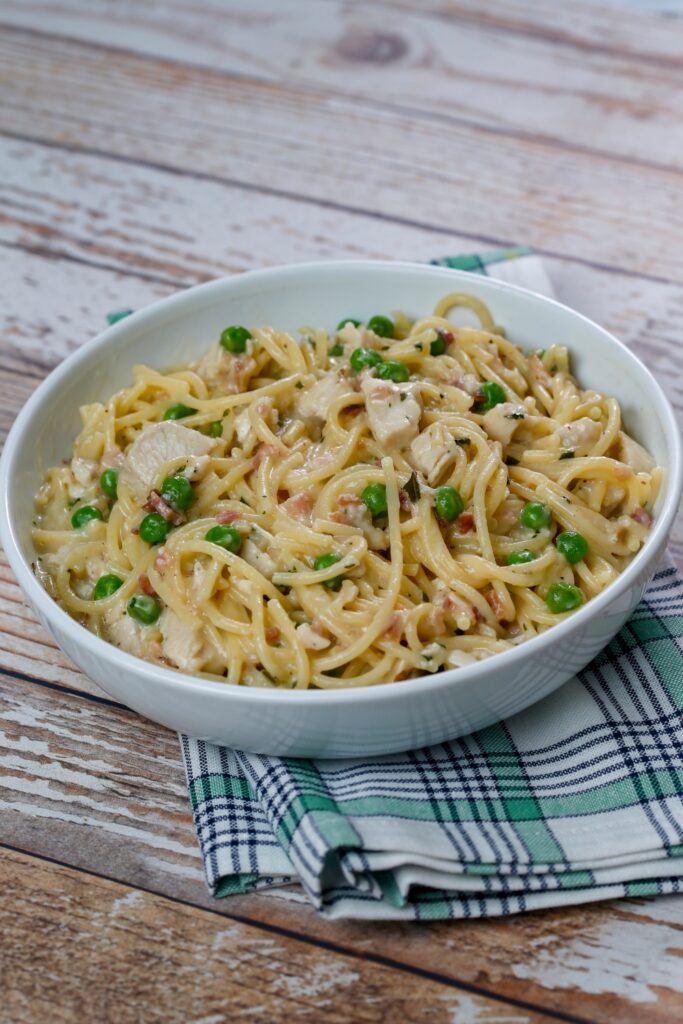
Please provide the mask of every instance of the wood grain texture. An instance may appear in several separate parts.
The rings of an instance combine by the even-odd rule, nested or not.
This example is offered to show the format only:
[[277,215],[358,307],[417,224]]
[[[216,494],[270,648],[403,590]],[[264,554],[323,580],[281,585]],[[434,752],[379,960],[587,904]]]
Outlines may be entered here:
[[[678,130],[683,109],[683,64],[677,61],[664,66],[605,39],[605,23],[593,17],[572,32],[530,30],[530,23],[494,5],[420,5],[395,3],[304,0],[221,3],[211,0],[190,4],[180,0],[167,3],[162,14],[128,0],[93,0],[84,12],[81,0],[55,0],[43,4],[7,3],[0,16],[5,23],[211,69],[258,80],[303,85],[415,111],[422,115],[485,125],[497,133],[528,137],[538,135],[566,145],[660,165],[683,166]],[[667,23],[668,47],[675,43],[683,50],[683,22]],[[616,21],[642,22],[622,14]]]
[[543,251],[676,282],[683,281],[683,256],[678,244],[681,172],[619,161],[609,156],[556,147],[542,140],[505,136],[473,123],[444,124],[438,119],[321,89],[252,79],[123,52],[7,29],[0,40],[0,63],[3,85],[0,131],[21,136],[32,135],[77,149],[103,152],[192,175],[198,180],[216,179],[263,192],[364,212],[383,224],[387,218],[449,234],[453,231],[497,244],[526,242]]
[[208,896],[190,819],[176,736],[127,710],[100,706],[85,698],[53,692],[16,679],[0,681],[0,841],[119,881],[214,910],[217,914],[312,937],[341,951],[388,958],[404,970],[435,971],[450,983],[473,986],[481,993],[531,1004],[550,1014],[562,1014],[569,1005],[574,1016],[595,1021],[641,1021],[646,1009],[648,1022],[673,1021],[683,988],[680,954],[683,932],[680,901],[630,901],[524,915],[510,919],[459,923],[381,924],[322,921],[308,906],[274,892],[217,901]]
[[280,1022],[297,1020],[335,1024],[402,1024],[406,1021],[448,1024],[455,1020],[497,1024],[534,1024],[548,1018],[525,1009],[510,1006],[420,975],[397,972],[387,967],[235,922],[229,922],[214,914],[14,852],[0,850],[0,881],[4,896],[0,907],[2,1019],[17,1024],[34,1024],[39,1018],[53,1022],[96,1021],[101,1024],[136,1024],[140,1021],[227,1024],[237,1019]]
[[[0,7],[0,86],[0,436],[46,372],[103,326],[107,311],[143,306],[185,285],[249,268],[308,259],[368,256],[417,259],[526,241],[541,250],[560,298],[613,330],[643,357],[683,412],[683,264],[680,223],[683,20],[585,2],[563,5],[547,0],[304,0],[134,4],[129,0],[6,0]],[[322,922],[294,889],[214,901],[206,890],[175,736],[111,701],[58,651],[23,600],[6,562],[0,564],[0,841],[19,849],[0,855],[0,1021],[177,1020],[214,1024],[244,1016],[259,1019],[503,1022],[563,1020],[670,1023],[683,1013],[683,905],[675,898],[587,906],[483,922],[383,925]],[[673,548],[683,568],[683,522],[678,522]]]

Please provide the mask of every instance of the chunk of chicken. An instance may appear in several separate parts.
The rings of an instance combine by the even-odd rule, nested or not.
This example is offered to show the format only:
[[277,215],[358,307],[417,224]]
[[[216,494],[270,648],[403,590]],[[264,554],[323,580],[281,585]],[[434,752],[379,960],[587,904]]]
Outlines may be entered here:
[[[258,435],[253,425],[249,407],[245,407],[236,417],[234,423],[236,439],[247,455],[249,455],[258,441]],[[272,398],[267,397],[259,400],[256,411],[257,415],[268,423],[272,429],[277,423],[277,411],[274,406]]]
[[579,449],[588,449],[598,440],[602,433],[602,429],[599,423],[587,417],[583,417],[562,426],[557,433],[561,447],[565,449],[571,449],[575,451]]
[[527,411],[523,405],[505,402],[498,404],[483,415],[483,427],[489,438],[500,442],[504,447],[510,443],[516,431],[523,421]]
[[125,609],[119,607],[110,610],[104,617],[104,621],[107,632],[108,639],[121,649],[140,658],[148,658],[151,652],[151,648],[154,631],[137,623],[126,613]]
[[654,461],[647,451],[637,442],[623,431],[620,431],[616,457],[622,462],[630,466],[636,473],[643,472],[647,473],[651,472],[654,467]]
[[422,411],[418,385],[414,383],[405,383],[397,384],[367,376],[361,381],[361,390],[365,398],[367,414],[371,431],[378,443],[389,448],[406,448],[416,437],[419,430],[419,423]]
[[263,550],[256,545],[250,538],[244,541],[241,551],[241,555],[244,560],[264,576],[270,580],[277,569],[276,563],[267,551]]
[[201,671],[206,660],[205,651],[205,645],[200,626],[189,623],[177,615],[172,609],[167,607],[163,611],[159,621],[159,626],[162,636],[162,652],[164,657],[176,667],[182,671],[192,674]]
[[302,623],[296,627],[296,633],[297,637],[302,644],[304,648],[315,650],[322,650],[330,646],[331,640],[317,632],[309,623]]
[[430,485],[433,485],[445,469],[455,461],[457,451],[453,437],[446,427],[441,422],[435,422],[420,433],[410,445],[410,460],[413,466],[426,478]]
[[323,423],[327,421],[330,407],[336,400],[349,394],[353,394],[353,390],[348,380],[341,379],[336,375],[326,375],[317,381],[309,388],[302,391],[294,408],[293,414],[303,420]]
[[200,458],[207,455],[214,447],[216,441],[171,420],[146,426],[127,450],[119,477],[119,483],[127,484],[138,502],[144,503],[149,493],[163,478],[165,467],[185,459],[190,463],[197,463]]
[[[213,390],[226,394],[243,393],[247,388],[250,380],[258,368],[255,360],[248,354],[241,356],[234,355],[226,351],[220,344],[216,343],[208,351],[198,363],[195,368],[197,373]],[[248,342],[248,353],[251,342]]]
[[74,456],[71,461],[70,468],[73,480],[68,486],[68,492],[69,498],[73,501],[77,500],[82,497],[98,475],[98,463],[92,460],[85,459],[78,456]]

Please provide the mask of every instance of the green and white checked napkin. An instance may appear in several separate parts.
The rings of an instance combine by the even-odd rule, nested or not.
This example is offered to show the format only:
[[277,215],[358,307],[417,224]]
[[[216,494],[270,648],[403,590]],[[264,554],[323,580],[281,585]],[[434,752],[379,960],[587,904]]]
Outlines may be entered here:
[[[623,896],[640,896],[679,892],[683,871],[683,582],[673,567],[659,571],[631,620],[594,662],[557,692],[521,714],[465,738],[425,749],[363,761],[296,760],[243,753],[182,736],[181,740],[193,814],[210,890],[216,897],[299,882],[315,907],[329,918],[430,919],[491,916]],[[508,280],[546,294],[552,291],[541,261],[524,248],[434,261]]]

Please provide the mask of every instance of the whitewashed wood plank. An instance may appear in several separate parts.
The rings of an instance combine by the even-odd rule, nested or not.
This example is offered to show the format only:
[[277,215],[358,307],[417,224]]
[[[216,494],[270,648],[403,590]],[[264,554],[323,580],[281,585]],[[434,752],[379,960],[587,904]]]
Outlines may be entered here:
[[471,922],[465,928],[447,923],[384,926],[365,923],[321,921],[308,907],[258,895],[217,901],[207,895],[191,825],[176,736],[131,714],[55,694],[16,681],[0,684],[0,841],[119,880],[216,910],[303,933],[359,955],[379,953],[390,960],[475,986],[481,991],[536,1004],[550,1012],[570,1009],[579,1017],[595,1021],[639,1021],[644,1007],[654,1024],[671,1020],[683,986],[675,951],[683,920],[683,901],[668,907],[670,918],[657,923],[657,903],[640,903],[638,915],[620,904],[572,908],[511,919]]
[[[532,14],[524,31],[507,29],[500,10],[460,11],[458,4],[440,9],[410,4],[362,3],[263,0],[256,6],[243,0],[227,5],[216,0],[192,3],[176,0],[152,11],[129,0],[92,0],[85,8],[80,0],[6,3],[1,14],[3,22],[141,53],[269,81],[295,83],[380,103],[404,106],[431,117],[439,114],[447,122],[463,120],[484,124],[498,132],[537,134],[571,145],[657,163],[683,167],[683,147],[678,129],[683,115],[683,66],[665,69],[614,49],[612,42],[594,47],[590,44],[605,37],[605,28],[622,25],[624,11],[600,11],[601,36],[537,32]],[[683,51],[683,22],[668,21],[668,35]],[[595,30],[595,9],[585,13],[587,31]],[[657,19],[635,19],[641,28]]]
[[81,149],[93,149],[193,174],[213,177],[276,194],[367,213],[383,224],[387,218],[449,234],[454,231],[493,243],[527,242],[546,252],[670,280],[683,281],[683,253],[679,245],[680,175],[523,139],[507,137],[464,123],[445,126],[438,121],[319,91],[250,81],[114,51],[97,51],[73,42],[11,31],[0,42],[0,55],[7,81],[0,116],[0,131],[35,136]]
[[[379,224],[369,215],[315,206],[289,198],[256,194],[238,186],[210,181],[198,188],[194,180],[161,170],[119,163],[115,159],[79,154],[38,144],[0,138],[0,163],[7,169],[0,185],[0,240],[13,248],[0,250],[0,271],[11,285],[4,308],[1,365],[40,374],[104,326],[106,312],[123,307],[137,308],[180,287],[238,271],[281,263],[320,259],[386,258],[426,261],[434,257],[486,249],[486,240],[390,222]],[[546,261],[558,298],[611,329],[642,356],[661,381],[676,406],[683,412],[683,355],[676,339],[683,327],[683,287],[594,268],[573,260],[548,257]],[[161,216],[173,223],[173,239],[158,227]],[[174,281],[156,281],[171,262],[174,269]],[[149,274],[152,280],[136,280],[136,273]]]
[[0,850],[0,883],[4,895],[0,908],[0,946],[4,958],[3,1015],[14,1024],[30,1024],[47,1019],[53,1024],[88,1021],[135,1024],[143,1019],[151,1024],[229,1024],[236,1019],[285,1024],[293,1020],[313,1024],[389,1024],[407,1021],[421,1024],[541,1024],[549,1019],[544,1013],[485,995],[424,971],[406,971],[372,957],[357,958],[333,947],[323,948],[300,935],[287,935],[246,922],[230,921],[206,911],[14,851]]

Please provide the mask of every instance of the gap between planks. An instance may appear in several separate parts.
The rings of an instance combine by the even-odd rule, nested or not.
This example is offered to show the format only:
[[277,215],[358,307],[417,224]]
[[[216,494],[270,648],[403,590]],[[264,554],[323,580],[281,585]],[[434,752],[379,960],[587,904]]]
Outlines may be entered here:
[[[43,870],[51,900],[57,893],[55,911],[59,917],[59,925],[69,925],[69,905],[58,892],[68,884],[78,902],[87,901],[89,893],[87,888],[83,893],[82,876],[90,879],[90,888],[117,895],[115,906],[128,918],[127,929],[131,935],[140,931],[135,912],[130,914],[128,909],[136,906],[135,894],[142,894],[151,905],[149,915],[158,940],[164,946],[168,941],[167,933],[171,930],[168,920],[170,912],[180,913],[183,926],[183,932],[176,931],[176,945],[170,944],[165,956],[173,956],[173,948],[177,952],[179,942],[186,941],[187,929],[193,928],[193,953],[199,948],[203,955],[212,959],[216,944],[204,949],[212,932],[225,926],[225,921],[231,921],[241,930],[250,930],[271,935],[303,946],[305,954],[310,957],[312,950],[325,951],[352,963],[356,973],[352,980],[355,998],[363,974],[373,973],[373,967],[383,974],[388,970],[402,975],[400,986],[391,985],[391,975],[381,978],[380,996],[374,1000],[380,1015],[366,1016],[357,1005],[351,1018],[343,1011],[341,1017],[330,1015],[330,1008],[326,1005],[326,1021],[376,1021],[380,1024],[386,1020],[385,1012],[387,1004],[404,999],[403,990],[412,984],[404,979],[411,978],[475,997],[482,1020],[491,1020],[489,1015],[497,1007],[525,1013],[505,1018],[506,1022],[528,1022],[547,1019],[567,1022],[571,1024],[590,1024],[590,1018],[580,1017],[561,1011],[538,1007],[523,999],[499,995],[474,985],[367,951],[360,952],[286,928],[232,914],[223,914],[172,896],[164,895],[142,886],[129,887],[102,872],[73,867],[53,857],[46,857],[0,842],[0,850],[6,851],[0,859],[0,877],[4,875],[4,900],[0,915],[7,919],[2,930],[3,937],[12,939],[14,928],[10,919],[17,920],[16,908],[8,909],[8,903],[12,900],[11,883],[25,892],[35,883],[26,876],[29,871],[41,875],[35,864],[48,865]],[[418,1021],[457,1020],[452,1011],[459,1009],[457,1000],[451,1008],[444,1007],[442,996],[431,1000],[425,984],[416,994],[410,1017],[395,1017],[396,1022],[404,1020]],[[71,940],[72,944],[81,940],[90,931],[89,941],[96,943],[101,934],[102,912],[90,915],[89,929],[81,917]],[[232,971],[239,969],[240,975],[239,987],[246,987],[245,969],[249,963],[249,958],[243,960],[238,952],[235,963],[229,965]],[[123,950],[117,949],[111,933],[105,939],[106,955],[121,955]],[[36,959],[35,947],[27,922],[26,950],[27,958]],[[274,954],[270,947],[265,955],[270,963],[287,963],[281,949]],[[135,966],[129,951],[124,945],[124,969],[128,968],[135,981]],[[37,895],[37,906],[30,908],[42,915],[46,915],[48,899],[41,900],[40,891]],[[234,956],[234,939],[246,940],[244,936],[230,936],[232,952]],[[227,949],[221,951],[220,961],[225,967]],[[306,991],[305,972],[300,989]],[[11,983],[5,981],[5,999]],[[291,1017],[279,1015],[278,1020],[289,1021]],[[276,989],[273,994],[282,999],[282,993]],[[305,966],[300,964],[296,966],[300,973]],[[106,965],[102,965],[98,970],[106,972]],[[323,992],[328,992],[327,986],[323,986]],[[387,995],[399,991],[400,995]],[[8,870],[9,865],[14,867],[13,871]],[[17,943],[15,934],[12,943]],[[104,931],[110,930],[104,924]]]
[[[441,132],[427,120],[369,108],[340,95],[332,102],[315,91],[278,84],[227,79],[212,71],[192,76],[179,64],[118,53],[118,60],[99,60],[82,44],[32,37],[4,50],[8,76],[18,99],[15,106],[5,97],[2,128],[20,135],[30,114],[39,136],[187,172],[265,189],[267,194],[282,194],[416,226],[433,225],[435,230],[457,218],[462,234],[515,244],[522,230],[538,251],[584,259],[587,249],[595,252],[594,264],[658,279],[662,252],[676,253],[673,225],[680,175],[622,166],[619,176],[605,161],[555,151],[552,146],[488,139],[479,127]],[[357,160],[338,140],[352,136],[364,154],[364,174],[358,175]],[[218,123],[232,138],[229,174],[225,174],[225,153],[214,131]],[[430,151],[431,160],[418,168],[409,155],[414,149]],[[274,188],[273,176],[297,181],[298,190]],[[669,280],[681,275],[680,260],[670,255]],[[174,133],[165,132],[169,103],[174,111]],[[405,218],[405,195],[412,196],[412,217]],[[367,194],[379,196],[377,207],[368,209]],[[59,60],[62,71],[57,77],[50,69]],[[640,239],[637,251],[628,243],[631,236]],[[648,231],[643,234],[643,211],[647,212]]]

